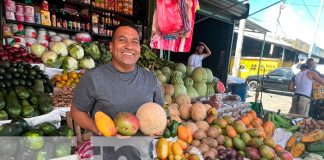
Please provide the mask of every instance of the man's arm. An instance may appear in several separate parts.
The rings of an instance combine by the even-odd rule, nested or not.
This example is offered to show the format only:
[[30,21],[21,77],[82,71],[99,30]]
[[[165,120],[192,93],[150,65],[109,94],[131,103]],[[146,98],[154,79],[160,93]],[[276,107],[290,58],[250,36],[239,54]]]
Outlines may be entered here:
[[289,83],[288,87],[288,91],[289,90],[293,92],[295,91],[295,84],[294,80],[295,76],[293,76],[293,77]]
[[308,72],[312,75],[310,76],[314,78],[312,79],[318,82],[322,85],[324,85],[324,79],[319,76],[316,72],[310,71]]
[[101,134],[97,128],[95,123],[94,119],[91,118],[88,114],[88,113],[81,111],[80,110],[76,108],[74,104],[72,104],[70,111],[72,119],[82,128],[86,129],[98,135],[102,135]]
[[211,52],[207,45],[202,42],[200,42],[204,47],[206,49],[206,53],[201,54],[203,55],[203,58],[205,58],[211,55]]

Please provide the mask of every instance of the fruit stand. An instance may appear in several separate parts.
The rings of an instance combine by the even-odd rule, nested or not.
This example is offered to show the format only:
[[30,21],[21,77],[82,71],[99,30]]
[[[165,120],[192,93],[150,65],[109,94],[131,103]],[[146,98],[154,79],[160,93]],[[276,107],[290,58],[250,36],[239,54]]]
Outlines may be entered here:
[[[324,122],[320,120],[316,121],[309,118],[295,117],[274,113],[259,115],[251,109],[249,103],[242,102],[239,96],[226,93],[226,89],[222,81],[215,77],[211,69],[199,67],[195,69],[182,63],[177,63],[158,57],[147,44],[141,45],[141,55],[137,64],[141,67],[155,74],[160,83],[165,102],[164,107],[152,102],[140,105],[136,113],[120,112],[116,117],[112,117],[102,112],[95,112],[94,117],[96,125],[103,137],[91,136],[85,139],[87,133],[71,119],[69,112],[75,88],[84,74],[88,70],[110,62],[112,57],[106,41],[102,42],[99,37],[109,38],[115,25],[128,18],[141,24],[144,20],[134,17],[130,1],[120,1],[125,10],[118,8],[110,8],[106,1],[95,1],[93,4],[87,1],[64,1],[64,4],[76,5],[77,14],[66,15],[64,11],[52,11],[51,14],[57,14],[60,18],[48,19],[44,18],[45,22],[49,20],[51,25],[31,20],[18,13],[22,6],[30,13],[30,4],[36,8],[43,7],[40,3],[32,4],[20,1],[6,0],[4,6],[6,14],[6,24],[1,35],[5,40],[5,44],[0,46],[0,153],[3,159],[10,159],[24,157],[28,159],[86,159],[95,155],[95,150],[91,147],[104,142],[113,144],[115,148],[111,155],[120,156],[119,149],[126,147],[127,154],[136,147],[141,148],[140,153],[146,153],[146,159],[166,160],[228,159],[239,160],[246,158],[253,160],[279,159],[288,160],[300,157],[313,158],[319,155],[323,156]],[[85,8],[89,9],[87,15],[103,17],[99,24],[98,19],[91,19],[80,12]],[[63,26],[63,22],[72,19],[71,26]],[[62,28],[52,21],[61,20]],[[98,12],[110,13],[112,14],[94,14]],[[82,22],[78,16],[85,16]],[[48,10],[41,13],[48,14]],[[139,157],[133,159],[142,159]]]

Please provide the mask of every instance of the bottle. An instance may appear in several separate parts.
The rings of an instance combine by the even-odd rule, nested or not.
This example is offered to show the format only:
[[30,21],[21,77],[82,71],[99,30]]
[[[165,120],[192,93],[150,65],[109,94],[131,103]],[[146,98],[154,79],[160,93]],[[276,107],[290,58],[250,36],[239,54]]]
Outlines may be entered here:
[[48,2],[46,0],[42,0],[44,1],[41,3],[41,9],[45,11],[48,11]]
[[62,25],[65,30],[66,28],[67,30],[68,26],[67,16],[64,10],[62,10]]
[[72,18],[71,16],[72,22],[72,29],[75,30],[76,30],[77,26],[76,18],[76,14],[72,14]]
[[80,18],[81,16],[80,21],[80,29],[81,31],[85,31],[85,19],[86,17],[81,15]]
[[53,10],[51,16],[51,23],[53,27],[56,27],[57,25],[57,20],[56,13],[55,12],[57,11]]
[[81,29],[81,25],[80,18],[79,14],[76,14],[76,30],[80,31]]
[[67,22],[68,28],[68,29],[72,29],[72,17],[70,13],[65,14],[67,15],[67,21],[68,23]]
[[57,27],[61,28],[62,26],[62,20],[61,11],[58,11],[57,14],[56,27]]
[[88,33],[89,32],[91,27],[90,24],[90,19],[88,15],[87,15],[85,19],[85,23],[84,21],[85,25],[85,29]]

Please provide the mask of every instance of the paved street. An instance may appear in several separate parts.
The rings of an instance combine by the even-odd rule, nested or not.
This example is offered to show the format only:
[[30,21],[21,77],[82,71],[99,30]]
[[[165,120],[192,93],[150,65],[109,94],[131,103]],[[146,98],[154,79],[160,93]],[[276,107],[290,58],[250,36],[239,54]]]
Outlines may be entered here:
[[[277,109],[280,109],[282,113],[288,113],[291,106],[292,98],[292,93],[283,92],[271,90],[267,90],[262,93],[262,100],[263,108],[266,110],[275,111],[275,112],[279,110]],[[254,102],[255,100],[255,92],[253,91],[248,91],[248,93],[246,101],[249,102]]]

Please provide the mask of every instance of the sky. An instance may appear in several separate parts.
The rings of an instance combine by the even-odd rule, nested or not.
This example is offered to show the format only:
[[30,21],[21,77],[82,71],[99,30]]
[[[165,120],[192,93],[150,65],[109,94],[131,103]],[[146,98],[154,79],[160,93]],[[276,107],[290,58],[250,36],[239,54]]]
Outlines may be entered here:
[[[286,0],[283,8],[281,11],[280,18],[279,20],[280,24],[277,29],[277,36],[284,37],[291,39],[300,39],[310,44],[314,38],[314,33],[316,26],[316,19],[320,4],[320,0]],[[251,16],[248,19],[271,31],[273,36],[276,29],[280,6],[282,3],[273,6]],[[274,3],[280,0],[249,0],[250,6],[250,14],[251,14]],[[316,35],[315,42],[319,47],[324,49],[324,8],[321,14],[321,17],[319,27]]]

